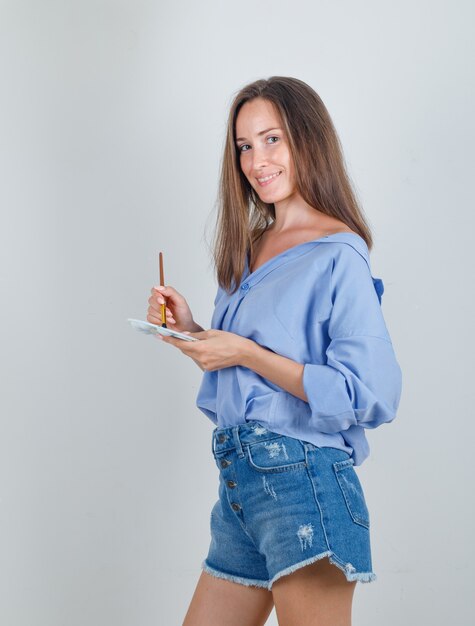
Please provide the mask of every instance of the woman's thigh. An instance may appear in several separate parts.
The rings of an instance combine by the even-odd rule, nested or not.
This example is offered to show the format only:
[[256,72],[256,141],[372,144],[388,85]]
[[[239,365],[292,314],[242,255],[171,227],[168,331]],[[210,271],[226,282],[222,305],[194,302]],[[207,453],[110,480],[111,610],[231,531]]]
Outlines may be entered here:
[[212,576],[202,571],[182,626],[264,626],[273,607],[273,599],[272,592],[265,589],[244,585]]
[[356,581],[348,582],[342,570],[329,562],[328,558],[324,558],[303,567],[277,580],[272,587],[273,598],[279,626],[351,626],[351,616],[352,602]]

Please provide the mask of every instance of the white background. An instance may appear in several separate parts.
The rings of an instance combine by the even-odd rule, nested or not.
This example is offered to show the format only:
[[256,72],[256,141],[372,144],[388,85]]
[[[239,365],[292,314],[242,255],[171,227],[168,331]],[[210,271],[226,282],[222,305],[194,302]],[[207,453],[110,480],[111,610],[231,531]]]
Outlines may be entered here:
[[473,262],[474,89],[473,4],[467,1],[329,1],[259,2],[43,1],[0,1],[0,290],[1,297],[0,492],[0,623],[10,626],[144,626],[181,624],[209,545],[209,512],[217,497],[218,474],[211,453],[212,422],[194,406],[202,371],[177,349],[134,331],[125,320],[129,317],[145,319],[151,287],[158,283],[158,251],[165,253],[165,281],[185,295],[199,324],[209,329],[216,286],[209,247],[214,221],[218,177],[227,112],[234,93],[246,83],[273,75],[295,76],[313,86],[328,107],[342,142],[349,171],[373,231],[372,271],[384,281],[383,311],[403,373],[403,394],[397,420],[368,434],[372,454],[358,470],[372,516],[373,565],[379,581],[356,587],[353,614],[355,626],[398,626],[402,623],[468,626],[474,582],[473,485],[474,392],[472,323],[473,281],[467,270]]

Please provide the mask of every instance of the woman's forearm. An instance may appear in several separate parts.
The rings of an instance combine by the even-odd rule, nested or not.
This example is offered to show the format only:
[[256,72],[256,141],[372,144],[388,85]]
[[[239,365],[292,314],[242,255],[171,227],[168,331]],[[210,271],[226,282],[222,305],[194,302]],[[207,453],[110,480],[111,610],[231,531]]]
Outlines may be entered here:
[[304,390],[302,381],[304,365],[286,357],[277,354],[261,346],[253,341],[251,341],[245,345],[240,365],[251,369],[257,373],[293,395],[307,402],[309,402]]

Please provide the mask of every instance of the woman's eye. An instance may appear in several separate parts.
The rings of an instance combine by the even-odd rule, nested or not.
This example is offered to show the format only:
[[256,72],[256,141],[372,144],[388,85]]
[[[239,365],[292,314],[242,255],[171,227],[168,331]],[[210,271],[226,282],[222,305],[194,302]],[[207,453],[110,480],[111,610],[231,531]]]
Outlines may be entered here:
[[[239,147],[238,145],[238,150],[240,153],[248,151],[247,148],[245,151],[243,148],[249,147],[249,144],[244,144]],[[276,136],[271,136],[266,139],[274,139],[278,141],[280,138]],[[270,143],[273,144],[277,142],[273,141]]]

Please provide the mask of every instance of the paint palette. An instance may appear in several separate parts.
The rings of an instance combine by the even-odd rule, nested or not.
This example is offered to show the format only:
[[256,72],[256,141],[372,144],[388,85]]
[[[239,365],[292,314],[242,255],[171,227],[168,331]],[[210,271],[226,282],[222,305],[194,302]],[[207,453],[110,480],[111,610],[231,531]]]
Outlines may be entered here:
[[154,335],[158,334],[166,336],[170,336],[178,338],[187,341],[198,341],[198,339],[177,331],[164,327],[160,326],[141,320],[129,318],[126,320],[137,330],[146,334],[150,334]]

